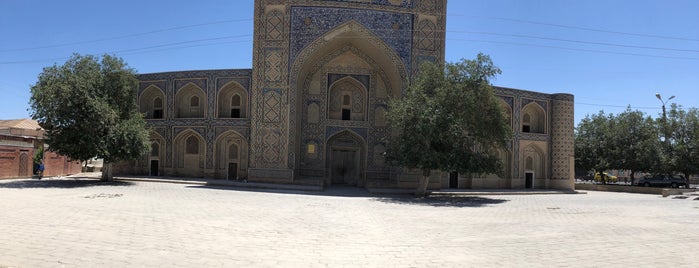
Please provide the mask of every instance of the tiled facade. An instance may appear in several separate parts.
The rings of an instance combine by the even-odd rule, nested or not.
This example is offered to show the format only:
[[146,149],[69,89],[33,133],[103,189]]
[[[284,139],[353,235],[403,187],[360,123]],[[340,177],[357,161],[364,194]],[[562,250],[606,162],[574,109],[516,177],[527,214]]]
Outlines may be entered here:
[[[390,129],[385,120],[389,98],[402,96],[421,61],[444,60],[446,17],[446,0],[256,0],[252,70],[215,70],[141,74],[138,102],[152,129],[152,154],[140,161],[122,164],[122,173],[238,179],[291,183],[308,180],[323,181],[326,185],[345,184],[361,186],[412,187],[418,175],[403,169],[387,166],[383,158]],[[449,178],[448,174],[436,173],[432,188],[454,187],[465,188],[572,188],[573,141],[573,96],[566,94],[547,94],[497,87],[496,94],[501,96],[503,107],[508,110],[515,135],[510,147],[500,153],[508,169],[502,178],[493,175],[486,178]]]

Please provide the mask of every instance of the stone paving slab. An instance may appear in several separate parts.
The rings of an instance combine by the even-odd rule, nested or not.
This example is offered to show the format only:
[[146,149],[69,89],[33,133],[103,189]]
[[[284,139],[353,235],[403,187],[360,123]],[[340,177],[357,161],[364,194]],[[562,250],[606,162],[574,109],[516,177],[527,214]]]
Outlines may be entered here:
[[92,179],[53,178],[46,180],[0,180],[0,267],[698,267],[699,257],[695,252],[699,245],[699,195],[669,196],[598,192],[584,194],[472,196],[440,196],[424,199],[416,199],[405,195],[391,196],[374,195],[357,188],[331,187],[322,192],[278,190],[240,190],[227,187],[131,181],[124,181],[106,184]]

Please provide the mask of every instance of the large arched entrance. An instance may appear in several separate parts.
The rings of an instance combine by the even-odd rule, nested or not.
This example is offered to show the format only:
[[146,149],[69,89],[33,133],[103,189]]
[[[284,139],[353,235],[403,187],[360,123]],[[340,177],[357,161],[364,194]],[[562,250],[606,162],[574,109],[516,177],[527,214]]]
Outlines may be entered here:
[[[356,21],[349,21],[324,34],[300,51],[290,69],[289,108],[294,124],[289,139],[289,148],[295,152],[290,159],[299,177],[322,178],[326,184],[342,184],[364,186],[367,174],[377,170],[376,165],[367,163],[367,155],[373,155],[374,147],[368,148],[366,144],[378,144],[381,138],[388,135],[385,120],[386,108],[391,97],[399,97],[407,83],[408,73],[399,56],[380,38]],[[337,136],[350,133],[353,138],[344,139]],[[321,152],[315,151],[317,144]],[[340,129],[346,131],[337,133]],[[368,171],[368,167],[375,170]]]
[[327,142],[328,154],[327,161],[327,169],[329,173],[325,181],[326,184],[338,184],[364,186],[364,166],[366,150],[365,144],[361,137],[349,131],[345,131],[332,136]]

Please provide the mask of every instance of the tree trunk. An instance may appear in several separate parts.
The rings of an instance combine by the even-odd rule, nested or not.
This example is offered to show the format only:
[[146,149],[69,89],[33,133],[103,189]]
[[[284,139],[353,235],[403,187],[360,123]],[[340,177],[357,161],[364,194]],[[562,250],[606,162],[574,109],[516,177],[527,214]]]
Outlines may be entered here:
[[637,171],[631,170],[630,181],[631,179],[631,185],[634,185],[635,179],[635,172]]
[[112,168],[112,163],[106,162],[104,162],[102,169],[102,175],[101,179],[102,181],[111,182],[113,181]]
[[427,187],[429,183],[430,169],[423,169],[423,175],[418,181],[418,185],[415,194],[416,197],[422,198],[426,196],[427,191]]

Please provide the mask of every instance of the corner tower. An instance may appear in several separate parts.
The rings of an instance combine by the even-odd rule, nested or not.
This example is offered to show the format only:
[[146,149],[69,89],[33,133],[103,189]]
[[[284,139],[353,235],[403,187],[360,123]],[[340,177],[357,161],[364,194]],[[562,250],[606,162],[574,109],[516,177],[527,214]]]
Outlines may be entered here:
[[327,184],[336,183],[363,185],[369,180],[388,177],[388,169],[377,156],[386,148],[382,140],[389,132],[385,123],[385,114],[389,97],[400,97],[421,61],[440,61],[444,59],[446,14],[446,0],[256,0],[251,101],[250,180],[292,181],[297,178],[319,178]]

